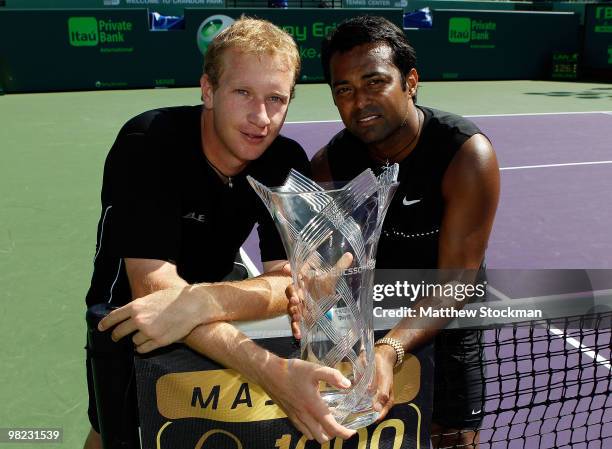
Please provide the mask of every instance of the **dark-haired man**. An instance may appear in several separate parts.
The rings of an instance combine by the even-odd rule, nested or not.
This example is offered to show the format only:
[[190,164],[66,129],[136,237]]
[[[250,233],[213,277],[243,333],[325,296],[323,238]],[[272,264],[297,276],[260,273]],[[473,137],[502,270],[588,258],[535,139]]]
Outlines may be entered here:
[[[462,117],[415,104],[419,78],[415,68],[416,58],[415,52],[400,29],[383,17],[363,16],[344,21],[322,44],[322,59],[324,74],[345,127],[312,160],[313,174],[318,181],[350,180],[367,168],[379,170],[383,165],[400,163],[399,186],[386,216],[376,258],[376,268],[480,269],[482,264],[497,205],[499,190],[499,170],[491,143],[474,124]],[[432,435],[450,434],[442,438],[433,437],[434,446],[478,444],[477,427],[482,417],[482,408],[477,367],[477,353],[461,359],[454,353],[473,343],[473,333],[444,331],[436,336],[436,366]],[[392,404],[392,378],[400,344],[407,353],[431,340],[439,332],[434,329],[417,329],[406,319],[387,334],[385,342],[377,346],[377,369],[380,383],[378,400],[384,416]],[[290,312],[297,318],[299,301],[291,288],[287,290],[291,300]],[[294,325],[294,335],[300,330]]]

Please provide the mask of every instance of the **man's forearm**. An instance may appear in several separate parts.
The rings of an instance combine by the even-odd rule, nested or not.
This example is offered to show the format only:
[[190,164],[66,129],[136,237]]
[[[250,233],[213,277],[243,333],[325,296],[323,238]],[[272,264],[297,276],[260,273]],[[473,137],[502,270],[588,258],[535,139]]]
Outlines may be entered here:
[[287,301],[285,290],[291,281],[290,276],[277,272],[270,272],[255,278],[232,282],[222,282],[207,284],[198,284],[184,288],[184,293],[193,297],[195,301],[200,301],[200,323],[205,324],[220,321],[243,321],[263,319],[286,313]]
[[335,437],[349,439],[355,432],[339,425],[335,420],[330,410],[321,397],[318,384],[325,382],[338,388],[347,388],[352,384],[339,371],[297,359],[283,359],[260,347],[229,323],[218,322],[199,326],[190,333],[185,340],[190,347],[227,367],[240,372],[243,376],[261,386],[276,405],[281,408],[297,429],[309,439],[314,438],[323,443]]
[[134,299],[148,295],[157,291],[173,288],[180,288],[187,287],[189,284],[185,280],[178,276],[168,276],[163,278],[159,278],[152,280],[147,280],[139,285],[131,288],[133,292],[132,294]]
[[217,322],[209,324],[198,326],[185,338],[184,343],[197,352],[229,368],[236,370],[255,383],[265,385],[267,381],[264,377],[264,373],[269,373],[277,369],[281,369],[286,360],[279,357],[262,348],[231,324],[224,322]]
[[155,290],[151,294],[137,299],[112,312],[100,322],[99,329],[102,331],[117,326],[113,330],[113,338],[117,340],[136,331],[133,340],[139,352],[147,352],[183,339],[199,325],[223,321],[260,319],[286,312],[286,301],[284,291],[290,280],[288,275],[270,273],[260,277],[243,281],[209,284],[189,285],[179,277],[170,273],[157,273],[152,277],[156,281],[155,285],[143,281],[143,277],[133,276],[130,281],[132,288],[136,287]]
[[153,259],[146,259],[124,258],[125,264],[132,295],[132,299],[139,298],[164,289],[185,287],[189,284],[183,278],[179,276],[175,265],[165,261]]

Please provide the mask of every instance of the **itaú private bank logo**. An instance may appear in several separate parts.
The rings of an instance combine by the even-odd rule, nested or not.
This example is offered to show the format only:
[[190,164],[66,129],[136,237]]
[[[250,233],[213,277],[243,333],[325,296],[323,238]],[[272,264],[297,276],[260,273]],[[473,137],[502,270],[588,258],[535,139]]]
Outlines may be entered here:
[[68,20],[68,30],[70,45],[78,47],[83,46],[97,46],[99,42],[98,24],[96,18],[92,17],[70,17]]
[[485,47],[492,47],[491,41],[494,37],[497,26],[496,22],[473,19],[468,17],[452,17],[449,19],[448,42],[454,44],[471,43],[473,47],[484,46],[481,44],[490,44]]
[[126,42],[126,33],[133,31],[133,23],[129,21],[117,21],[110,19],[98,19],[94,17],[70,17],[68,20],[68,34],[70,45],[77,47],[92,47],[101,44],[120,44]]
[[471,35],[471,19],[462,17],[454,17],[449,19],[449,31],[448,38],[449,42],[454,43],[466,43],[470,41]]
[[229,16],[218,14],[219,15],[214,15],[207,18],[202,22],[197,32],[197,44],[202,55],[205,55],[208,47],[219,33],[233,24],[235,20]]

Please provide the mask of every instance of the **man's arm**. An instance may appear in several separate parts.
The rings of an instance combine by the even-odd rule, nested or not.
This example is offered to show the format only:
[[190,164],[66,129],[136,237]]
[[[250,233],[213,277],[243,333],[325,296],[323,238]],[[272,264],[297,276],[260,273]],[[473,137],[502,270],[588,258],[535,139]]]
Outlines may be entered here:
[[[162,260],[135,258],[124,258],[128,280],[133,298],[144,296],[161,290],[174,288],[181,289],[188,286],[187,282],[178,275],[175,264]],[[140,316],[136,319],[121,319],[125,306],[110,313],[114,316],[109,320],[107,316],[99,323],[99,329],[103,331],[117,324],[112,334],[112,339],[116,341],[123,337],[139,330],[139,324],[150,317]],[[140,331],[133,336],[134,341],[146,341]],[[162,303],[150,303],[154,307],[160,307]]]
[[[438,269],[467,270],[474,276],[483,262],[488,240],[492,227],[499,197],[499,169],[493,148],[487,138],[480,134],[476,134],[466,141],[452,160],[443,178],[442,189],[445,204],[440,233],[438,260]],[[434,325],[420,325],[414,322],[419,319],[406,318],[386,335],[401,341],[406,351],[411,351],[432,339],[445,324],[444,320]],[[395,361],[395,351],[391,348],[384,345],[384,351]],[[475,279],[466,279],[469,283]]]
[[[493,223],[499,196],[499,170],[494,151],[489,141],[482,135],[477,134],[465,142],[449,166],[443,180],[442,191],[445,202],[445,209],[440,232],[438,269],[464,269],[475,275],[482,263]],[[400,341],[405,351],[410,352],[431,340],[445,325],[448,319],[419,323],[419,318],[406,318],[396,325],[386,336]],[[377,387],[377,407],[381,408],[383,417],[393,404],[393,368],[396,362],[396,352],[390,345],[380,345],[376,347]],[[429,305],[440,307],[440,302],[435,298],[424,298],[418,305],[422,307]],[[467,279],[471,282],[475,279]]]
[[320,381],[324,381],[340,388],[350,387],[350,382],[339,371],[297,359],[286,359],[279,357],[260,347],[229,323],[216,322],[211,324],[199,326],[185,339],[185,343],[193,349],[222,364],[239,372],[262,387],[293,423],[308,439],[316,439],[320,444],[336,437],[347,439],[355,433],[337,423],[320,395],[318,386]]
[[141,297],[162,289],[185,286],[189,284],[178,275],[175,265],[166,261],[153,259],[129,258],[124,259],[127,274],[133,298]]
[[[355,433],[338,424],[321,398],[318,389],[319,382],[324,381],[341,388],[348,388],[351,384],[339,371],[298,360],[285,360],[260,347],[229,323],[218,322],[207,325],[193,324],[192,331],[185,340],[186,344],[198,352],[228,367],[240,372],[263,387],[270,396],[283,410],[298,429],[310,439],[317,439],[321,444],[335,437],[348,438]],[[164,302],[164,296],[155,297],[155,291],[162,294],[168,287],[177,287],[182,290],[191,288],[177,273],[174,265],[164,261],[148,259],[125,259],[127,272],[133,295],[154,293],[148,296],[136,300],[135,316],[120,323],[113,332],[113,339],[118,339],[143,327],[144,321],[154,329],[159,323],[155,319],[155,305],[159,302]],[[272,294],[271,289],[278,288],[283,298],[285,288],[290,278],[285,275],[268,274],[261,278],[233,283],[235,287],[210,284],[192,288],[219,287],[227,297],[239,296],[241,291],[251,291],[253,297],[264,297]],[[189,319],[190,303],[182,303],[180,295],[164,309],[165,324],[169,317],[179,326],[184,319]],[[138,352],[146,352],[156,346],[143,331],[139,330],[133,337]],[[273,286],[275,278],[284,279],[278,287]],[[282,267],[286,262],[278,261],[270,265]],[[105,323],[104,330],[112,326],[112,320]],[[208,293],[199,299],[210,299]],[[237,283],[243,285],[236,288]]]
[[[262,319],[286,313],[287,300],[284,292],[291,279],[285,272],[271,271],[257,277],[240,281],[190,285],[177,275],[175,266],[167,262],[147,259],[125,259],[128,275],[134,296],[143,296],[112,312],[100,322],[99,329],[105,330],[115,326],[112,336],[115,341],[137,331],[133,338],[139,352],[147,352],[180,340],[190,333],[197,325],[220,321],[229,321]],[[279,260],[265,263],[265,268],[280,270],[287,262]]]
[[500,187],[499,168],[494,151],[488,139],[479,133],[465,142],[449,166],[443,180],[442,191],[445,201],[445,208],[440,235],[438,268],[443,269],[478,269],[483,262],[497,207]]

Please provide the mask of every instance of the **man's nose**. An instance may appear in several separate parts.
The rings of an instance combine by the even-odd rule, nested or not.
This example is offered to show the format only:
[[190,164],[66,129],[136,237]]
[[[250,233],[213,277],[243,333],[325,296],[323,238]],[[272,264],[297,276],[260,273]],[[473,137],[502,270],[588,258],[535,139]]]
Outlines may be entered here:
[[358,88],[355,92],[354,97],[355,105],[358,109],[362,109],[369,105],[370,103],[370,98],[368,94],[365,90],[359,89]]
[[270,119],[267,111],[265,101],[257,101],[252,105],[252,109],[249,111],[248,118],[249,122],[255,125],[260,128],[264,128],[270,124]]

